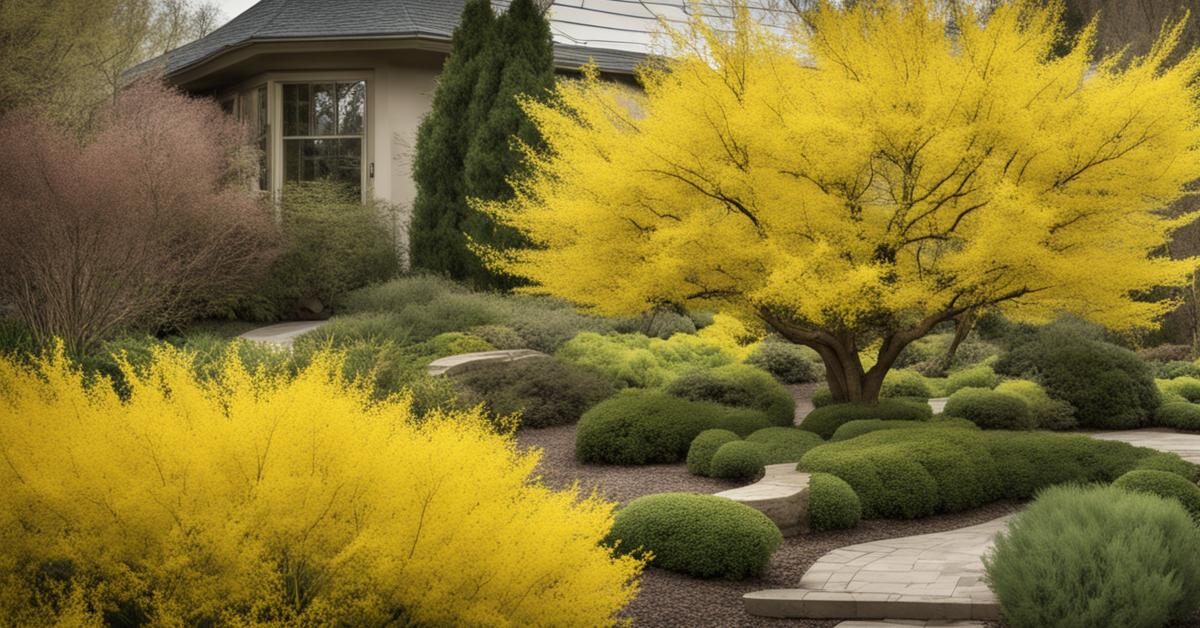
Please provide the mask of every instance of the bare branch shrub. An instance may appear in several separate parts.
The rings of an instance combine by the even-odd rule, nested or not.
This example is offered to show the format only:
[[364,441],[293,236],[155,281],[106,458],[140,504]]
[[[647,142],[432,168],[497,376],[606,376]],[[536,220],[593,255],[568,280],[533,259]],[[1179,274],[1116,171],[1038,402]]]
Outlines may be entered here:
[[0,120],[0,303],[8,303],[41,340],[60,336],[69,351],[82,352],[118,328],[134,326],[157,328],[186,320],[202,311],[206,304],[252,288],[275,254],[276,230],[269,211],[250,190],[247,180],[257,166],[243,129],[211,102],[191,98],[156,83],[145,82],[126,89],[104,115],[98,131],[83,145],[33,114],[16,112]]

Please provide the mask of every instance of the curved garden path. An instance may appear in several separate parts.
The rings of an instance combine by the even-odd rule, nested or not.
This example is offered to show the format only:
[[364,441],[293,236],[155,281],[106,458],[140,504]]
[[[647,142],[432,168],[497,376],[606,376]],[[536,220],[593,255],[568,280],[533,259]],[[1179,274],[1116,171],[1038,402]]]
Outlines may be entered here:
[[1088,434],[1094,438],[1106,440],[1119,440],[1140,447],[1152,448],[1160,451],[1178,454],[1181,458],[1200,465],[1200,434],[1180,432],[1166,428],[1148,428],[1144,429],[1093,433]]
[[241,334],[239,338],[251,341],[284,346],[290,348],[297,337],[321,326],[328,321],[299,321],[280,323],[254,329]]

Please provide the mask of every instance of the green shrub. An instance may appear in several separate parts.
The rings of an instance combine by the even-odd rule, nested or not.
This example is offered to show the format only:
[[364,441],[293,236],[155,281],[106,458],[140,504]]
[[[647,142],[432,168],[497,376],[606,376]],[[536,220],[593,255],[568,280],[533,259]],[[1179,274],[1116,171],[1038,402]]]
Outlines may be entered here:
[[718,368],[685,372],[667,386],[667,392],[677,397],[699,401],[711,401],[731,406],[761,409],[777,425],[794,425],[795,403],[791,393],[763,370],[744,364],[730,364]]
[[1131,493],[1116,488],[1067,486],[1047,489],[996,538],[994,548],[984,558],[987,580],[998,599],[1007,623],[1015,628],[1039,628],[1047,626],[1119,626],[1133,628],[1156,628],[1190,615],[1200,602],[1200,530],[1179,505],[1151,495]]
[[1166,380],[1156,380],[1156,385],[1161,393],[1166,394],[1174,394],[1179,396],[1192,403],[1200,402],[1200,378],[1187,376]]
[[688,450],[686,461],[688,471],[695,475],[708,476],[710,472],[710,465],[713,455],[722,445],[739,440],[739,436],[734,432],[723,429],[708,429],[699,433],[693,440]]
[[576,432],[576,455],[580,462],[631,465],[658,463],[675,463],[685,459],[691,443],[698,434],[707,429],[724,428],[743,436],[769,423],[762,414],[751,410],[733,409],[714,403],[685,400],[657,391],[633,389],[624,391],[594,406],[581,417]]
[[299,313],[321,314],[339,305],[346,294],[352,290],[393,277],[401,267],[392,230],[384,221],[384,205],[377,203],[361,203],[356,194],[335,183],[313,182],[289,185],[284,191],[280,208],[285,247],[282,253],[271,265],[267,278],[254,295],[237,308],[244,318],[267,321],[289,318]]
[[418,273],[398,278],[355,291],[345,296],[345,312],[398,312],[413,304],[427,303],[438,299],[447,294],[469,294],[470,290],[461,284],[442,276]]
[[767,340],[760,343],[746,359],[746,363],[771,373],[775,378],[784,383],[789,384],[814,382],[819,379],[818,365],[811,359],[805,347],[788,342]]
[[622,333],[634,333],[656,338],[667,339],[678,333],[687,334],[696,334],[697,328],[693,320],[685,314],[667,309],[659,308],[638,316],[625,318],[615,321],[615,331]]
[[1136,469],[1126,473],[1113,482],[1113,486],[1127,490],[1152,494],[1165,498],[1177,500],[1189,513],[1195,520],[1200,521],[1200,486],[1174,473],[1166,471],[1140,469]]
[[934,393],[925,377],[915,371],[903,369],[889,371],[885,377],[881,391],[881,397],[890,398],[909,398],[928,399],[932,397]]
[[1134,469],[1141,469],[1166,471],[1180,476],[1193,483],[1200,482],[1200,465],[1185,460],[1175,453],[1161,452],[1156,452],[1142,458],[1135,464]]
[[561,359],[593,368],[605,374],[617,385],[641,388],[663,387],[687,371],[715,368],[733,363],[734,357],[722,349],[689,335],[677,335],[667,340],[646,337],[641,335],[619,334],[602,335],[595,333],[585,332],[577,335],[561,347],[557,354]]
[[1200,405],[1184,401],[1180,402],[1165,403],[1155,410],[1155,421],[1158,425],[1183,430],[1200,430]]
[[764,467],[767,462],[766,446],[760,443],[741,440],[736,440],[721,445],[713,455],[709,467],[709,475],[715,478],[745,480],[754,479],[762,475]]
[[576,422],[588,408],[613,395],[615,391],[606,379],[587,369],[548,357],[524,359],[509,363],[489,365],[470,370],[456,377],[467,389],[477,394],[491,412],[499,416],[521,413],[520,426],[536,428]]
[[1129,429],[1147,425],[1160,401],[1152,370],[1132,352],[1126,349],[1071,333],[1056,331],[1045,331],[1035,335],[1033,340],[1014,348],[998,364],[998,368],[1013,376],[1036,375],[1050,396],[1070,403],[1075,409],[1075,417],[1081,427],[1105,429]]
[[801,423],[800,428],[813,432],[828,440],[840,426],[848,421],[867,419],[898,420],[911,420],[920,421],[927,420],[933,415],[929,404],[917,401],[894,399],[882,399],[876,404],[850,403],[823,406],[815,409]]
[[477,337],[499,350],[529,349],[528,342],[520,334],[510,327],[502,325],[489,324],[473,327],[466,330],[469,335]]
[[786,447],[805,451],[823,443],[822,439],[814,433],[791,427],[770,427],[758,430],[746,437],[746,441],[762,443],[766,445]]
[[862,514],[861,502],[851,486],[836,476],[824,473],[813,473],[809,480],[808,513],[810,530],[816,531],[848,529],[855,527],[860,521]]
[[1008,429],[1021,430],[1035,427],[1027,402],[1020,396],[988,389],[967,387],[958,390],[950,396],[943,411],[944,416],[968,419],[983,429]]
[[750,507],[722,497],[684,493],[667,493],[640,497],[615,514],[615,522],[605,541],[622,553],[645,551],[653,553],[652,565],[698,578],[723,578],[735,580],[765,575],[772,554],[782,543],[782,536],[775,524],[762,513]]
[[1192,361],[1181,361],[1183,360],[1164,363],[1152,363],[1156,376],[1165,379],[1173,379],[1181,377],[1196,377],[1200,378],[1200,366]]
[[813,390],[811,401],[815,409],[834,404],[834,400],[832,392],[827,384],[822,383]]
[[1075,428],[1077,424],[1074,417],[1074,409],[1068,402],[1051,398],[1039,384],[1029,380],[1008,380],[995,387],[995,391],[1019,396],[1025,400],[1029,407],[1029,412],[1036,429],[1055,430],[1067,430]]
[[1086,436],[1037,432],[982,431],[962,429],[941,429],[936,427],[874,431],[850,440],[839,441],[813,448],[801,460],[799,468],[807,471],[833,473],[849,483],[861,499],[865,517],[909,518],[968,509],[1001,498],[1022,499],[1031,497],[1041,487],[1068,482],[1110,482],[1157,452],[1114,441],[1097,440]]
[[958,390],[967,387],[992,389],[999,383],[1000,378],[990,366],[978,365],[950,374],[947,378],[942,391],[943,395],[951,395]]
[[579,313],[569,302],[548,297],[518,296],[505,298],[501,323],[511,327],[526,340],[529,348],[548,353],[555,353],[567,342],[581,332],[604,333],[611,331],[613,327],[612,321],[601,317]]
[[28,356],[38,353],[38,344],[32,332],[27,325],[17,320],[0,317],[0,354],[6,354],[14,356]]
[[830,441],[840,441],[849,439],[879,430],[925,428],[942,427],[968,429],[979,429],[976,424],[966,419],[958,418],[943,418],[940,417],[925,421],[887,420],[872,419],[851,421],[843,424],[837,428]]

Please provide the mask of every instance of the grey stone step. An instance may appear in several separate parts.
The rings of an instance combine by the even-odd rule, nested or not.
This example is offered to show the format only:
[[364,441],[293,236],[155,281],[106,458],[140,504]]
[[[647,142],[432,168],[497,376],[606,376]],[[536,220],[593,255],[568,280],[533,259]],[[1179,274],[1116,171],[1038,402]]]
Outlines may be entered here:
[[475,368],[487,365],[510,362],[532,358],[546,358],[547,354],[533,350],[524,349],[516,350],[503,350],[460,354],[439,359],[432,362],[427,366],[427,372],[431,375],[454,375]]
[[784,536],[794,536],[808,532],[808,494],[809,474],[797,471],[795,463],[766,465],[764,477],[754,484],[720,492],[715,495],[729,498],[761,511],[777,525]]

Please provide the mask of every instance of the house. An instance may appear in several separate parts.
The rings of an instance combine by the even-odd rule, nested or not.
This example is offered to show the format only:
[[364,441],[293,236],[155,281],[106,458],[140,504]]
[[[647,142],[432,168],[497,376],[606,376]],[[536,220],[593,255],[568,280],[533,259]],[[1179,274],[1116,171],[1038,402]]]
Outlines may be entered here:
[[[262,0],[211,34],[129,70],[127,77],[160,71],[169,82],[190,93],[211,96],[253,128],[263,158],[258,188],[278,198],[286,183],[331,176],[358,186],[365,199],[369,194],[407,209],[416,194],[410,171],[417,128],[431,104],[436,81],[450,48],[450,39],[463,8],[463,0]],[[644,57],[640,52],[556,42],[555,59],[560,71],[573,74],[590,59],[611,79],[632,80],[634,68]]]

